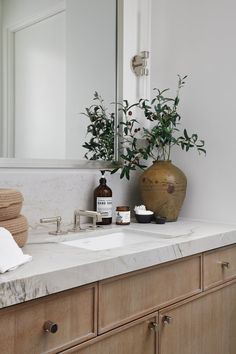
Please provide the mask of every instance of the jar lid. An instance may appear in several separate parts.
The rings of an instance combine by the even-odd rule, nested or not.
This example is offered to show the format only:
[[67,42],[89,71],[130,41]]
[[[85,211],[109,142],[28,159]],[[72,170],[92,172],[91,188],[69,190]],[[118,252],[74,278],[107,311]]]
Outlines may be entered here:
[[118,211],[130,211],[130,207],[128,206],[117,206],[116,209]]

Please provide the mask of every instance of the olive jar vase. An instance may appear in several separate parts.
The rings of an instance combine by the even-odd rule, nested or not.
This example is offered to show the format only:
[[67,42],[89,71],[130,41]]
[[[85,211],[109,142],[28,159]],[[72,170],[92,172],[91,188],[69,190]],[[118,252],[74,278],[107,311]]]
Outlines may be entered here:
[[140,177],[139,185],[141,194],[141,198],[147,209],[152,210],[155,214],[166,218],[166,221],[176,221],[185,198],[186,193],[187,181],[186,177],[182,171],[174,165],[173,165],[169,159],[164,161],[154,161],[152,165],[148,169],[144,171]]

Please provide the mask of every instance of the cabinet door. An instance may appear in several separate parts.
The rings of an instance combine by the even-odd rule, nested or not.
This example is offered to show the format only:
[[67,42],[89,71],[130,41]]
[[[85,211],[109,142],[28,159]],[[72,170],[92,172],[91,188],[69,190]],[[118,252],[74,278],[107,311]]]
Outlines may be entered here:
[[236,354],[236,348],[236,283],[234,283],[187,302],[183,302],[175,306],[160,311],[160,332],[159,336],[160,344],[160,354]]
[[97,306],[96,301],[97,289],[96,284],[86,286],[70,290],[40,299],[9,307],[0,311],[0,354],[42,354],[57,353],[62,350],[76,344],[80,343],[96,336]]
[[157,326],[157,317],[152,315],[146,317],[139,320],[133,322],[128,325],[123,326],[110,332],[93,339],[88,342],[66,351],[62,354],[128,354],[157,354],[158,352],[157,340],[158,336]]

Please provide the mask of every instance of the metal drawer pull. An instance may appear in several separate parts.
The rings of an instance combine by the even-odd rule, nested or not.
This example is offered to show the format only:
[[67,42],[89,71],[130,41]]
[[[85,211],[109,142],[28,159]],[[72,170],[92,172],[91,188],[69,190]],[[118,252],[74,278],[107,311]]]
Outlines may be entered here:
[[154,322],[150,322],[148,326],[149,329],[156,332],[157,331],[159,330],[159,326],[158,323]]
[[162,322],[164,325],[171,324],[173,322],[173,318],[171,316],[165,315],[164,317],[163,315]]
[[57,332],[58,330],[58,325],[55,323],[51,321],[46,321],[44,324],[43,328],[45,332],[53,333],[53,334]]
[[230,263],[225,261],[221,262],[221,265],[224,270],[225,268],[228,269],[230,268]]

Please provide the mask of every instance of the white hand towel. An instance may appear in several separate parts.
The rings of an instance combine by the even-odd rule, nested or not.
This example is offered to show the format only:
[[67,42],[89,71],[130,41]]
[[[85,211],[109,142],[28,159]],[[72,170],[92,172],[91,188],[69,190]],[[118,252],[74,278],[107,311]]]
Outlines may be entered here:
[[0,273],[3,273],[9,270],[12,270],[23,264],[28,262],[32,260],[32,256],[28,255],[24,255],[22,250],[18,246],[10,232],[4,228],[0,227]]

